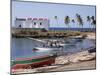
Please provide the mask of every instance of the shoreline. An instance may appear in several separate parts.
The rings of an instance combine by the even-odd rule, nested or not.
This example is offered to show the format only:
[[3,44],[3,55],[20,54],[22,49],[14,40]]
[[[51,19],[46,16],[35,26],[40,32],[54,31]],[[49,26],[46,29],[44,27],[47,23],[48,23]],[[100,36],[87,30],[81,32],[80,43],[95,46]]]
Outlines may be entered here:
[[[78,35],[74,34],[71,35],[71,32],[70,35],[66,36],[38,36],[30,35],[32,36],[28,35],[20,35],[12,34],[12,38],[29,38],[27,37],[31,38],[42,39],[52,39],[52,37],[55,38],[59,38],[57,39],[65,38],[63,39],[67,38],[65,39],[70,38],[76,38],[77,37],[78,39],[78,36],[80,40],[80,38],[83,39],[81,38],[86,39],[91,39],[96,40],[96,33],[94,32],[79,32]],[[55,33],[55,35],[56,35],[56,34]]]
[[[95,32],[87,32],[73,31],[48,31],[44,32],[38,31],[33,31],[33,33],[32,31],[30,35],[29,32],[24,33],[22,32],[18,32],[10,34],[13,36],[11,37],[18,38],[24,38],[28,37],[33,38],[53,38],[51,37],[58,38],[65,38],[68,37],[66,38],[70,37],[68,38],[75,36],[81,36],[86,37],[86,35],[90,34],[88,35],[92,34],[95,34]],[[41,36],[41,34],[42,34],[42,35]],[[90,36],[88,36],[88,37],[89,37]]]
[[[29,69],[20,69],[12,71],[12,74],[20,74],[29,73],[27,74],[32,73],[34,74],[35,73],[40,73],[55,72],[60,72],[67,71],[82,70],[91,70],[92,68],[92,70],[96,69],[96,52],[90,53],[89,54],[88,50],[83,51],[77,52],[75,53],[67,54],[59,56],[57,56],[55,60],[55,64],[50,65],[52,66],[37,67],[39,68]],[[83,33],[87,35],[86,39],[91,39],[95,40],[96,39],[95,34],[96,33]]]
[[21,69],[15,70],[11,73],[14,74],[19,74],[30,73],[34,73],[32,74],[36,73],[40,73],[53,72],[69,71],[78,70],[83,70],[96,69],[96,53],[95,52],[93,53],[88,53],[88,51],[81,51],[83,52],[78,52],[73,54],[60,56],[56,57],[55,62],[55,64],[50,65],[52,66],[37,67],[39,68],[29,69]]

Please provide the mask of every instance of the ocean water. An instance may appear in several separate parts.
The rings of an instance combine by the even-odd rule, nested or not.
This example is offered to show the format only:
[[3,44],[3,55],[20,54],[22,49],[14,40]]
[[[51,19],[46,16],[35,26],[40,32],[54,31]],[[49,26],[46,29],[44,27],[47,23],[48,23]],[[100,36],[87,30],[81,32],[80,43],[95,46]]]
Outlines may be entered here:
[[80,31],[88,31],[95,32],[96,30],[96,28],[58,28],[50,27],[49,30],[67,30]]
[[[51,51],[52,50],[48,51],[43,51],[45,50],[33,52],[32,49],[35,47],[39,47],[43,46],[43,44],[39,42],[31,40],[32,39],[20,38],[12,38],[11,43],[11,58],[12,60],[18,58],[29,58],[35,56],[45,55],[50,54],[54,51],[53,50]],[[96,40],[84,39],[81,40],[77,39],[78,40],[74,39],[65,39],[66,43],[66,44],[63,49],[64,52],[68,53],[73,52],[73,53],[76,52],[80,51],[83,47],[83,49],[88,48],[92,46],[96,46],[95,45],[94,41]]]

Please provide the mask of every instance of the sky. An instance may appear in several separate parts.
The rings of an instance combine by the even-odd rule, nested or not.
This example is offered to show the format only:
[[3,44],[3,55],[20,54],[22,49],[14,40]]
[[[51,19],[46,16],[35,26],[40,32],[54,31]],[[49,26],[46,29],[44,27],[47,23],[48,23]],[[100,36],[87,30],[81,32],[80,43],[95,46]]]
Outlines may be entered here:
[[[12,1],[12,24],[13,28],[15,26],[14,21],[16,17],[19,18],[48,18],[50,21],[50,27],[55,27],[64,28],[68,26],[64,23],[64,20],[65,16],[69,16],[71,19],[75,19],[76,22],[76,13],[80,14],[82,18],[84,23],[83,27],[86,28],[90,27],[90,23],[86,21],[88,20],[86,20],[87,18],[85,17],[90,16],[95,16],[95,6],[81,5],[76,5],[66,4],[62,4],[46,3],[31,2],[27,2],[23,1],[24,2],[18,1]],[[76,28],[80,26],[76,23],[78,22],[72,23],[72,22],[69,24],[71,28]],[[58,24],[54,17],[55,16],[59,17],[58,18],[57,21],[58,19]]]

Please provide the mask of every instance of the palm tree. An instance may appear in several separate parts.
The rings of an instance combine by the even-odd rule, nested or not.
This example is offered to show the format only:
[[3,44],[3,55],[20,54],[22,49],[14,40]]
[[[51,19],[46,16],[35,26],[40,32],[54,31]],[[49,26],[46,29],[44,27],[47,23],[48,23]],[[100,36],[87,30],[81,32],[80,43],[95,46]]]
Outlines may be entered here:
[[54,16],[55,21],[56,19],[56,23],[58,26],[58,17],[56,16]]
[[74,25],[75,24],[75,20],[73,18],[71,21],[73,24]]
[[90,16],[87,16],[87,22],[89,22],[89,27],[91,31],[91,26],[90,22],[91,24],[91,20]]
[[96,20],[93,15],[91,18],[92,22],[91,20],[91,25],[95,26],[93,27],[94,29],[96,24]]
[[[56,16],[54,16],[54,18],[56,22],[56,23],[58,27],[58,17]],[[55,31],[55,30],[54,29],[54,31]]]
[[65,23],[68,27],[68,31],[69,29],[70,17],[68,16],[66,16],[64,22],[65,20]]
[[76,20],[72,19],[72,23],[75,23],[75,21]]
[[79,14],[76,14],[76,19],[80,27],[81,26],[83,29],[83,20]]
[[95,20],[94,16],[91,17],[92,23],[90,24],[95,25],[96,24],[96,20]]

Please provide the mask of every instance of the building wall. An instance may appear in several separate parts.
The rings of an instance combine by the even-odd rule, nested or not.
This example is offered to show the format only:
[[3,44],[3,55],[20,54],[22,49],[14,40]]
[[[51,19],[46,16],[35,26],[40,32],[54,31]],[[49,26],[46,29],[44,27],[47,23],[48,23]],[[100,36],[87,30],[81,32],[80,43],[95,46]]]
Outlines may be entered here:
[[24,19],[19,19],[21,18],[15,20],[15,24],[16,28],[45,28],[47,31],[49,28],[49,20],[44,18],[36,18],[30,19],[32,18]]
[[25,22],[25,26],[22,28],[32,28],[32,21],[30,20],[26,20]]

